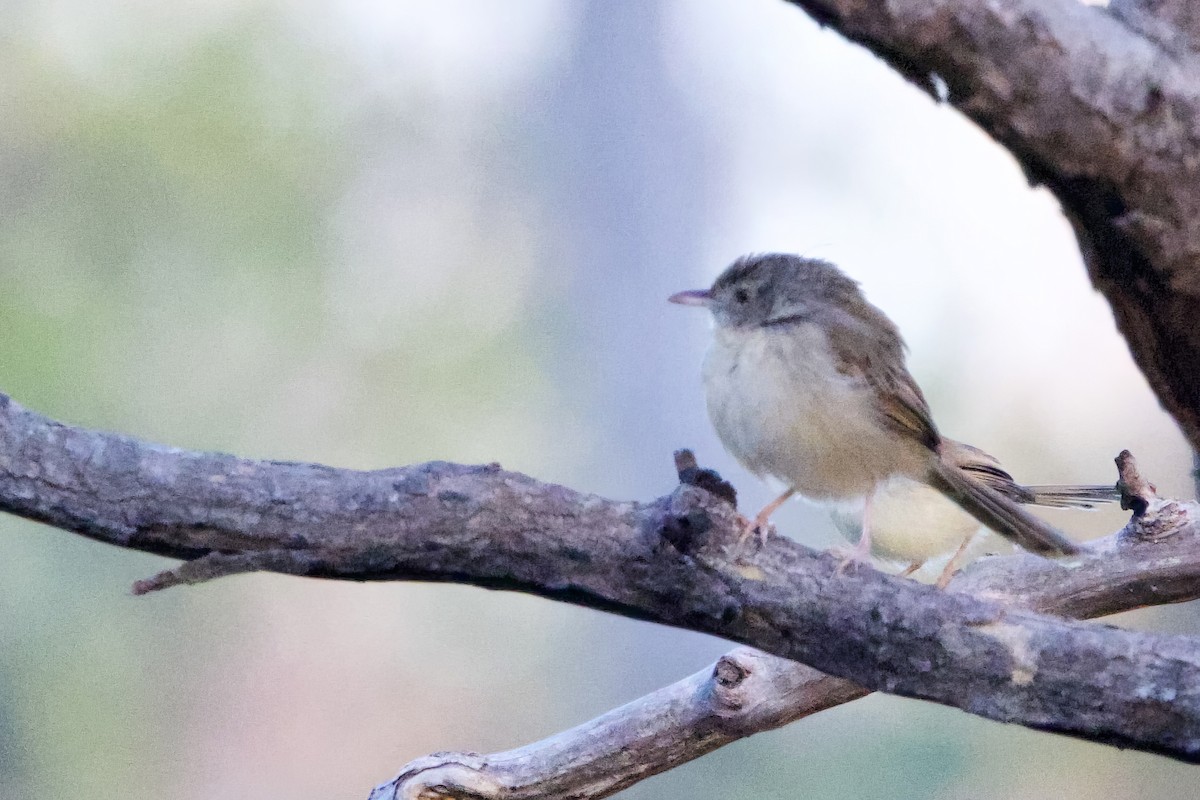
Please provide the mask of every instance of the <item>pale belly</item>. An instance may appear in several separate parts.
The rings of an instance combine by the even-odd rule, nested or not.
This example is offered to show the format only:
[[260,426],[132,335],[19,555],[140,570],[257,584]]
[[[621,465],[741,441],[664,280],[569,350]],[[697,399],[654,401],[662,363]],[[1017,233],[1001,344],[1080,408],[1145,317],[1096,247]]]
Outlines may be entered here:
[[774,477],[803,495],[818,500],[842,500],[864,495],[892,475],[922,476],[930,455],[919,443],[902,440],[881,424],[867,386],[836,371],[822,333],[814,327],[800,330],[719,330],[705,361],[704,374],[709,414],[722,443],[746,468],[757,475]]
[[[904,562],[921,562],[954,552],[966,541],[981,531],[981,524],[935,489],[903,477],[895,477],[879,485],[871,495],[869,518],[872,554],[880,558]],[[850,542],[857,542],[862,532],[863,506],[861,500],[852,507],[842,507],[833,512],[834,524]]]

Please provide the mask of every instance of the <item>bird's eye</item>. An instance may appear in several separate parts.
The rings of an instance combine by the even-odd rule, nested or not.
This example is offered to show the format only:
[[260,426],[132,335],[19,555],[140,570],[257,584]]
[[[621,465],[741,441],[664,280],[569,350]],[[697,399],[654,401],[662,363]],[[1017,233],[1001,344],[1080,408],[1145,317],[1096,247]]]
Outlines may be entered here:
[[749,292],[745,289],[740,288],[734,291],[734,298],[737,303],[744,304],[750,300]]

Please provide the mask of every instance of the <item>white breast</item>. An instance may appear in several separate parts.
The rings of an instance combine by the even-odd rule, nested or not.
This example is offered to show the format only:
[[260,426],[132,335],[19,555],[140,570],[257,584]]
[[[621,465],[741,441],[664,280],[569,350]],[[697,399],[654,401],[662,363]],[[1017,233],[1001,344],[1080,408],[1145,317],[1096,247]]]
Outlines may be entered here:
[[757,475],[774,477],[813,499],[844,499],[863,495],[893,474],[922,475],[929,454],[916,443],[903,441],[881,425],[870,390],[862,380],[839,372],[822,331],[813,325],[804,324],[778,328],[718,328],[703,367],[709,414],[724,445],[742,464]]

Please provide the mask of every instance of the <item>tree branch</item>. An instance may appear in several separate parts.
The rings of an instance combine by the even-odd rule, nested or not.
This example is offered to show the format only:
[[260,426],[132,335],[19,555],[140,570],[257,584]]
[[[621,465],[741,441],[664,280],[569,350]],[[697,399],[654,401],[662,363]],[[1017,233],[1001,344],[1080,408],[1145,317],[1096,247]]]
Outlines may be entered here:
[[1151,39],[1177,56],[1186,57],[1188,51],[1196,51],[1200,45],[1200,9],[1191,0],[1112,0],[1108,6],[1109,13],[1141,35]]
[[[377,791],[377,796],[434,796],[445,785],[468,797],[534,797],[572,792],[597,797],[725,743],[876,689],[952,705],[982,716],[1200,761],[1200,642],[1052,619],[1037,611],[1089,615],[1196,596],[1200,569],[1194,506],[1157,499],[1126,469],[1135,521],[1099,548],[1068,562],[998,558],[968,572],[945,593],[866,570],[842,575],[830,559],[777,537],[756,553],[730,556],[738,528],[731,508],[707,492],[688,485],[652,503],[612,502],[499,469],[436,463],[368,473],[180,451],[53,423],[0,396],[0,508],[112,544],[183,559],[186,563],[135,586],[140,593],[255,570],[340,579],[449,581],[521,591],[714,634],[818,667],[839,678],[753,651],[735,650],[710,670],[540,744],[493,756],[429,757]],[[1141,370],[1195,447],[1200,447],[1200,328],[1195,325],[1200,286],[1200,96],[1199,15],[1182,0],[1115,0],[1110,12],[1070,0],[895,0],[886,4],[831,0],[791,0],[819,20],[867,47],[924,88],[936,74],[950,87],[950,101],[1012,152],[1030,177],[1057,194],[1079,237],[1093,283],[1105,296]],[[530,777],[541,782],[541,793],[514,793]],[[602,764],[582,788],[583,764]],[[617,741],[640,756],[612,750]]]
[[466,753],[436,753],[407,764],[396,778],[374,789],[370,800],[391,800],[450,797],[460,800],[538,800],[567,797],[584,800],[609,796],[637,782],[680,765],[753,733],[776,728],[813,713],[870,694],[867,690],[851,682],[827,676],[811,668],[747,648],[739,648],[722,657],[713,666],[590,721],[523,748],[489,755]]
[[[489,466],[471,467],[439,463],[371,472],[180,451],[55,423],[0,399],[0,508],[118,545],[193,561],[140,587],[146,589],[258,568],[337,579],[450,581],[520,591],[724,637],[883,691],[952,705],[981,716],[1200,761],[1200,641],[1081,624],[1012,608],[991,599],[946,592],[864,568],[842,575],[837,560],[779,536],[745,558],[729,557],[741,527],[729,504],[696,487],[684,486],[652,503],[613,502]],[[1041,565],[1051,585],[1069,586],[1072,576],[1105,571],[1108,553]],[[1116,586],[1144,593],[1145,575],[1125,573]],[[1173,556],[1188,564],[1189,536],[1174,536]]]
[[[447,797],[477,800],[537,800],[562,797],[596,800],[750,735],[778,727],[871,693],[849,680],[831,677],[804,665],[742,647],[723,656],[711,667],[579,726],[520,748],[487,756],[471,753],[438,753],[410,762],[394,779],[375,788],[370,800]],[[1128,527],[1095,547],[1109,554],[1086,570],[1063,574],[1043,559],[1030,556],[992,558],[976,563],[952,582],[951,590],[986,596],[1006,605],[1087,618],[1200,595],[1200,545],[1186,532],[1192,521],[1177,502],[1159,499],[1151,485],[1142,478],[1128,452],[1118,456],[1124,507],[1136,509]],[[1181,532],[1185,536],[1166,549],[1158,543]]]
[[1044,184],[1058,197],[1078,236],[1093,284],[1105,295],[1137,363],[1167,411],[1178,421],[1194,448],[1200,448],[1200,326],[1194,325],[1200,306],[1200,61],[1195,49],[1200,16],[1193,3],[1159,0],[1118,1],[1112,12],[1071,0],[901,0],[870,4],[855,0],[788,0],[848,38],[863,45],[928,92],[934,74],[949,85],[949,102],[977,123],[1016,157],[1032,181]]

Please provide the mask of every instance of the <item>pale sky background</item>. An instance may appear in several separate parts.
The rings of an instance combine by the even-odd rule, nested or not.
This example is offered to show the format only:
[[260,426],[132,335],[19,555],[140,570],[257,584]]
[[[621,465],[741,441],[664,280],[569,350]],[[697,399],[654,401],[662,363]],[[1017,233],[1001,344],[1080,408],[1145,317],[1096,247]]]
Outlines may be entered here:
[[[1047,191],[1030,188],[1013,160],[967,121],[781,0],[325,2],[57,0],[0,5],[0,391],[48,415],[181,446],[367,468],[431,459],[489,462],[612,497],[650,499],[672,488],[671,451],[686,445],[736,483],[749,509],[772,495],[724,454],[705,416],[699,377],[708,321],[664,301],[672,291],[705,286],[731,260],[747,251],[790,250],[837,261],[899,325],[942,430],[993,452],[1025,483],[1113,481],[1113,456],[1128,447],[1163,493],[1191,496],[1188,450],[1132,363],[1104,301],[1090,288],[1071,230]],[[550,734],[696,671],[730,647],[719,640],[530,598],[455,586],[353,585],[256,574],[134,599],[127,587],[169,563],[2,517],[0,540],[0,797],[178,798],[361,798],[406,762],[436,749],[504,750]],[[621,798],[1191,798],[1195,779],[1181,764],[1008,727],[912,701],[876,696],[738,744],[625,792]],[[837,541],[823,511],[795,502],[776,517],[781,532],[822,548]],[[1122,624],[1196,633],[1193,605],[1123,617]],[[1119,511],[1053,517],[1079,537],[1107,534],[1123,523]]]

